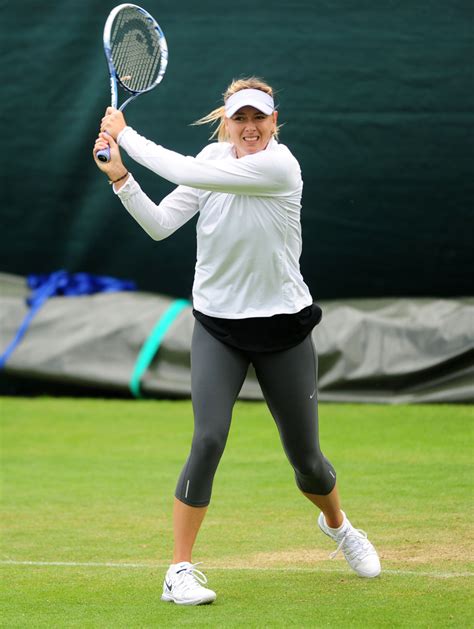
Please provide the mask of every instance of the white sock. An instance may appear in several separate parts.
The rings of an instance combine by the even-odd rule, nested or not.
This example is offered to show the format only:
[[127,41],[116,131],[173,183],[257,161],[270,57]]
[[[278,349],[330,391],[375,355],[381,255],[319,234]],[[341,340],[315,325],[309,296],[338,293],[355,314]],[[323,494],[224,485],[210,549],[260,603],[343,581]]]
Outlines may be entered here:
[[178,562],[178,563],[170,565],[170,569],[171,569],[176,572],[179,570],[184,568],[188,566],[189,564],[189,562]]

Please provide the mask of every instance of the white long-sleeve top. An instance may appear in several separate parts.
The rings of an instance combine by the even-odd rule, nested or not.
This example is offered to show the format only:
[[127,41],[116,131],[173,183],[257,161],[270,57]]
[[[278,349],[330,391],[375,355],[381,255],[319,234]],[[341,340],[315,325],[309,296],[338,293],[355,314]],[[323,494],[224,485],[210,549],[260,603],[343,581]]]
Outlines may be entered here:
[[118,137],[119,145],[136,161],[178,186],[157,205],[146,195],[131,175],[117,193],[124,207],[154,240],[163,240],[199,212],[197,227],[197,256],[193,289],[193,307],[206,315],[230,319],[271,316],[276,314],[295,313],[312,303],[312,298],[300,272],[299,263],[302,248],[300,218],[302,182],[299,164],[287,147],[272,139],[265,150],[237,159],[232,144],[221,142],[209,144],[195,157],[184,156],[160,146],[141,136],[130,127],[126,127]]

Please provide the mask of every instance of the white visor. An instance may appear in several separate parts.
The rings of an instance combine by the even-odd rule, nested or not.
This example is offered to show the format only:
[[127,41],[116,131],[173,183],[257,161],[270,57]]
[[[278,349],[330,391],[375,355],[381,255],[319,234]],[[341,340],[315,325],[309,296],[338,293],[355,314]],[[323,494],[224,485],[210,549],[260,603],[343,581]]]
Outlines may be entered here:
[[259,89],[244,89],[238,91],[228,98],[225,104],[225,114],[227,118],[231,117],[241,108],[245,106],[251,106],[257,109],[267,115],[271,114],[275,109],[273,97]]

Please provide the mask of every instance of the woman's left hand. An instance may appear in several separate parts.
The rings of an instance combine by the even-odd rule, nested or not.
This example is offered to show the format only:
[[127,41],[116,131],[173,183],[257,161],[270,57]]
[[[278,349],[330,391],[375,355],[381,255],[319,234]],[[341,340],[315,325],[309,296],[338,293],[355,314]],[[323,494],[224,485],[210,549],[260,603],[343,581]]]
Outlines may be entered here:
[[108,107],[106,111],[104,116],[101,121],[100,131],[108,133],[116,141],[119,134],[127,125],[124,117],[122,112],[112,107]]

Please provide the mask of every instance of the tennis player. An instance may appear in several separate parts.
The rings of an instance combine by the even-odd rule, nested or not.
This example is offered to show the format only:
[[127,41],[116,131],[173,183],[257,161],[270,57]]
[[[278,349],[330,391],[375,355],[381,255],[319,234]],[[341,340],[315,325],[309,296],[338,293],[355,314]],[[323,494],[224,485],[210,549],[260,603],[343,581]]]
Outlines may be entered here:
[[[376,577],[382,571],[377,553],[364,532],[354,528],[341,508],[334,468],[320,450],[318,431],[317,385],[317,359],[311,332],[322,315],[300,273],[299,262],[302,246],[300,220],[302,182],[299,164],[287,147],[278,142],[278,126],[272,88],[259,78],[234,80],[225,93],[223,104],[197,123],[216,123],[217,142],[210,143],[195,158],[184,156],[151,142],[127,125],[121,112],[108,107],[93,153],[110,145],[111,161],[105,164],[96,159],[97,166],[107,175],[124,207],[154,240],[165,239],[197,213],[197,257],[193,290],[193,310],[195,321],[191,351],[192,396],[195,426],[190,453],[177,483],[174,506],[174,557],[164,579],[162,600],[191,606],[215,601],[216,593],[205,587],[207,579],[192,561],[192,549],[211,498],[213,479],[227,440],[233,408],[250,364],[254,366],[264,397],[277,425],[285,453],[294,471],[297,487],[321,512],[317,521],[321,530],[335,541],[353,570],[361,577]],[[151,200],[123,165],[120,148],[140,164],[178,186],[158,204]]]

